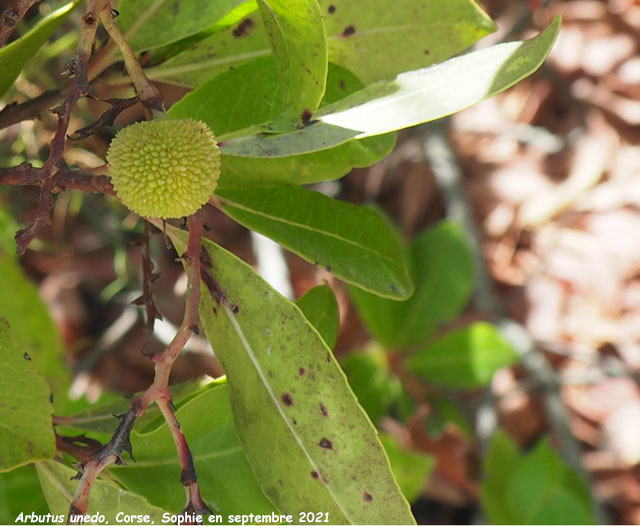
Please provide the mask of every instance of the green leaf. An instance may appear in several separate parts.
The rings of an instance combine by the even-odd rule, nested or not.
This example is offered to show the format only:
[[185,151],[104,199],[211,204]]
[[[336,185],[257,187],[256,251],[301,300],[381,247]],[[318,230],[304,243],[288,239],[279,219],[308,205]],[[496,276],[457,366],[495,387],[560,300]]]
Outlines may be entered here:
[[316,119],[302,129],[278,135],[245,135],[238,131],[237,138],[225,141],[222,148],[224,154],[251,157],[283,157],[331,148],[354,138],[363,138],[401,129],[440,118],[459,111],[509,88],[538,69],[550,50],[560,29],[559,15],[540,36],[527,41],[500,44],[455,58],[429,68],[400,74],[393,81],[383,81],[370,85],[338,102],[324,107],[315,115]]
[[282,92],[282,111],[267,128],[272,131],[285,131],[302,126],[309,120],[319,105],[325,90],[327,71],[327,45],[324,27],[317,0],[258,0],[258,5],[269,39],[278,72],[279,82]]
[[591,499],[588,488],[582,478],[567,466],[565,462],[551,449],[548,439],[540,441],[532,452],[526,455],[520,455],[515,443],[503,432],[497,432],[493,439],[484,466],[486,475],[482,485],[482,503],[491,522],[497,524],[593,524],[594,520],[591,510]]
[[433,343],[427,346],[411,357],[405,363],[407,370],[415,373],[428,381],[447,387],[463,389],[472,389],[486,385],[498,369],[516,362],[519,357],[515,350],[502,338],[497,330],[493,325],[482,322],[477,322],[463,328],[454,330]]
[[[415,523],[407,503],[393,479],[386,456],[373,427],[358,404],[330,350],[296,305],[279,295],[245,263],[212,242],[206,241],[204,245],[214,263],[210,271],[225,293],[226,299],[223,304],[217,303],[206,288],[202,291],[200,316],[209,339],[228,376],[234,420],[240,441],[263,490],[280,511],[292,514],[312,510],[329,512],[329,523]],[[187,234],[171,227],[169,234],[180,254],[186,249]]]
[[0,78],[0,98],[4,95],[13,84],[23,67],[49,38],[63,21],[67,18],[73,9],[79,4],[81,0],[75,0],[54,11],[39,22],[24,35],[10,43],[0,49],[0,70],[2,74]]
[[[261,490],[243,452],[234,428],[229,400],[229,391],[227,383],[214,386],[183,404],[177,411],[177,416],[192,453],[202,496],[211,509],[223,514],[271,513],[274,509]],[[152,432],[141,435],[135,430],[131,437],[133,450],[136,462],[123,467],[113,467],[109,470],[128,490],[144,496],[150,503],[173,512],[180,512],[184,506],[184,494],[181,490],[180,478],[181,470],[172,436],[166,423]]]
[[313,325],[320,334],[325,342],[330,348],[334,347],[337,339],[339,328],[339,315],[338,304],[332,289],[327,284],[314,287],[309,290],[301,297],[296,302],[309,322]]
[[407,298],[413,291],[413,286],[409,278],[402,252],[389,228],[381,217],[372,210],[332,199],[324,195],[299,187],[287,185],[272,185],[263,187],[229,188],[218,189],[214,198],[221,209],[236,221],[273,239],[310,262],[321,265],[341,279],[382,296],[393,298]]
[[[275,65],[271,57],[264,57],[252,61],[218,75],[181,99],[169,109],[168,114],[173,118],[192,118],[204,121],[217,136],[273,120],[278,114],[280,93]],[[229,156],[222,156],[222,173],[219,186],[236,186],[274,181],[296,184],[308,184],[342,177],[354,167],[369,166],[386,156],[395,145],[395,136],[391,133],[358,141],[351,141],[330,150],[285,158],[257,159]],[[323,102],[334,102],[361,88],[363,84],[348,71],[333,64],[328,64],[327,87]]]
[[[163,524],[162,516],[165,510],[151,505],[147,500],[140,496],[125,490],[116,484],[99,478],[95,482],[92,487],[87,514],[93,517],[98,513],[105,517],[105,523],[118,524],[116,517],[120,512],[133,515],[149,515],[151,523]],[[36,466],[43,490],[50,510],[52,514],[67,517],[70,504],[78,482],[72,479],[78,472],[66,466],[59,462],[51,460],[50,461],[38,462]],[[94,519],[91,524],[98,524]],[[130,521],[119,521],[126,523]]]
[[49,400],[50,394],[49,388],[34,366],[29,355],[19,346],[11,333],[7,321],[0,318],[0,382],[0,472],[8,471],[37,460],[52,458],[55,453],[55,440],[51,421],[52,405]]
[[395,437],[387,433],[382,433],[380,438],[389,457],[392,469],[400,487],[408,501],[412,502],[419,497],[433,469],[436,467],[437,459],[433,456],[415,451],[410,451],[401,446]]
[[405,420],[413,411],[412,402],[404,391],[402,384],[399,378],[391,372],[387,354],[379,347],[374,344],[361,351],[351,352],[342,358],[342,363],[350,385],[372,422],[378,423],[382,417],[392,414],[401,420]]
[[6,318],[17,341],[31,357],[36,367],[48,382],[54,397],[54,405],[58,414],[64,414],[65,410],[70,404],[67,393],[70,382],[70,374],[63,362],[63,346],[54,324],[35,286],[24,274],[17,259],[14,237],[17,227],[6,213],[0,209],[0,276],[0,314]]
[[45,514],[49,511],[45,501],[34,465],[27,465],[7,473],[0,473],[0,524],[17,524],[16,517],[22,512],[28,513],[33,512],[37,514]]
[[[391,78],[400,72],[428,66],[442,61],[466,49],[495,28],[490,19],[471,0],[433,0],[429,2],[414,0],[378,0],[369,3],[355,2],[348,0],[320,0],[319,5],[324,18],[328,46],[329,60],[350,70],[366,84],[379,80]],[[237,25],[215,33],[179,55],[148,71],[150,78],[195,87],[224,71],[254,58],[269,55],[271,51],[266,31],[258,12],[246,17]]]
[[351,289],[351,295],[361,317],[374,337],[386,346],[392,348],[404,348],[423,342],[433,331],[438,324],[449,321],[459,314],[460,310],[468,300],[473,284],[473,267],[472,258],[463,229],[458,225],[450,221],[443,221],[418,235],[412,244],[410,259],[411,276],[415,286],[415,293],[405,302],[391,302],[357,289]]
[[219,0],[213,1],[201,0],[179,1],[159,0],[121,0],[118,4],[118,23],[134,51],[142,51],[165,45],[195,34],[213,25],[239,5],[247,2],[247,0]]

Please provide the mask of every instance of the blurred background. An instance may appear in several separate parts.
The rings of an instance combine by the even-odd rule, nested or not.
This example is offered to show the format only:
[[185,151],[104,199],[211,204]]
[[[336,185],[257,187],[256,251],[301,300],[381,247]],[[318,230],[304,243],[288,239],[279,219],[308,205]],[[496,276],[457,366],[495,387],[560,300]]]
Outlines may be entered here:
[[[445,120],[401,132],[395,150],[381,162],[367,169],[356,169],[341,180],[316,185],[314,189],[353,203],[375,203],[387,213],[409,241],[446,217],[464,223],[476,272],[476,290],[460,315],[437,328],[440,334],[477,320],[511,319],[525,326],[530,352],[551,366],[539,368],[523,362],[499,369],[487,387],[461,390],[443,389],[405,374],[396,350],[374,342],[345,286],[325,271],[269,244],[209,206],[204,212],[211,238],[274,278],[281,291],[296,300],[312,286],[328,282],[337,297],[341,323],[335,351],[363,405],[398,455],[404,474],[401,483],[421,523],[473,523],[483,519],[479,508],[484,453],[491,435],[499,426],[526,451],[546,435],[569,464],[579,463],[609,523],[640,524],[640,103],[640,3],[633,0],[488,0],[479,2],[500,28],[478,46],[533,36],[557,13],[563,14],[563,28],[549,58],[537,73],[500,95]],[[66,365],[75,372],[70,397],[85,403],[146,389],[152,377],[152,365],[138,350],[161,350],[182,318],[185,283],[182,269],[160,235],[153,236],[153,257],[160,279],[154,283],[155,300],[165,320],[157,322],[153,340],[145,342],[142,312],[131,303],[141,292],[141,224],[113,199],[70,191],[57,196],[52,225],[19,261],[27,275],[34,279],[63,339]],[[78,11],[56,33],[55,43],[38,53],[2,103],[29,100],[60,84],[59,73],[74,52]],[[55,116],[44,111],[39,119],[0,128],[0,166],[44,162],[55,127]],[[174,368],[172,383],[203,375],[220,376],[222,371],[205,339],[193,338]],[[2,187],[0,193],[5,237],[34,217],[37,189]],[[65,156],[70,166],[101,166],[113,129],[106,128],[85,140],[68,144]],[[85,127],[106,109],[103,103],[82,99],[69,129]],[[167,106],[185,94],[184,89],[160,84]],[[117,126],[143,117],[138,106],[119,115]],[[50,2],[43,2],[23,21],[51,9]],[[561,402],[561,413],[553,412],[554,402]]]

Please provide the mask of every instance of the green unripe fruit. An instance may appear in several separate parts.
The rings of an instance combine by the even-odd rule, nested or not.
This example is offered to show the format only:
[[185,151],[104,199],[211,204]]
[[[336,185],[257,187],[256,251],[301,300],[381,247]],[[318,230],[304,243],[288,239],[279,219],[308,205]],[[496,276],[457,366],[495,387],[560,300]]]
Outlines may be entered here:
[[160,119],[135,123],[119,131],[110,144],[107,156],[110,177],[117,196],[124,205],[141,216],[159,218],[178,218],[193,214],[208,201],[216,187],[220,172],[220,152],[213,133],[204,123],[190,119]]

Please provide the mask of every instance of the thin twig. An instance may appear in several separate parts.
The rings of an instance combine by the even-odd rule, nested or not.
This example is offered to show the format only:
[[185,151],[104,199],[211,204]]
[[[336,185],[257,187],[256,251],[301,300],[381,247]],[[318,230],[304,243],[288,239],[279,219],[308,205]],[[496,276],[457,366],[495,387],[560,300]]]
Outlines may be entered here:
[[48,109],[59,101],[63,95],[61,90],[50,90],[32,99],[19,104],[15,102],[6,105],[0,112],[0,129],[6,128],[20,122],[33,119],[42,112]]
[[36,216],[32,224],[27,228],[16,233],[17,249],[19,254],[23,254],[30,242],[43,227],[51,224],[51,210],[53,206],[52,191],[54,187],[54,176],[57,171],[65,168],[63,157],[66,136],[73,108],[80,97],[87,89],[86,66],[90,57],[97,28],[98,14],[104,0],[90,0],[85,13],[82,18],[82,26],[76,50],[76,57],[74,63],[75,76],[63,103],[52,111],[58,115],[58,125],[54,136],[50,144],[49,156],[43,167],[43,182],[37,208]]
[[[171,396],[168,385],[172,366],[192,334],[198,331],[198,311],[200,296],[200,259],[203,222],[196,214],[189,218],[189,240],[187,250],[183,257],[188,279],[185,314],[182,323],[172,341],[162,352],[152,356],[155,367],[154,381],[144,393],[133,401],[127,413],[121,416],[120,424],[107,444],[79,466],[78,477],[80,481],[69,510],[69,519],[87,512],[90,491],[99,473],[113,463],[124,464],[123,454],[125,450],[133,460],[130,435],[136,420],[144,413],[151,403],[157,402],[173,433],[178,422],[170,408]],[[195,470],[188,460],[191,455],[183,435],[180,431],[181,438],[174,434],[182,468],[189,500],[185,510],[198,510],[203,511],[207,509],[200,497]]]
[[155,110],[160,112],[164,112],[164,106],[162,96],[157,88],[150,82],[135,55],[131,47],[119,28],[115,20],[115,15],[116,11],[111,7],[111,3],[107,0],[104,5],[101,11],[100,16],[101,21],[108,34],[118,47],[123,56],[126,70],[129,77],[133,83],[139,98],[143,105],[150,110]]
[[0,15],[0,48],[6,43],[20,21],[26,13],[38,0],[11,0]]
[[153,283],[158,276],[154,271],[153,263],[151,258],[150,241],[152,227],[149,223],[145,222],[145,229],[143,234],[142,247],[142,254],[143,256],[142,269],[143,293],[141,298],[144,305],[146,314],[145,327],[145,343],[153,332],[155,320],[158,319],[163,320],[155,304],[153,298]]
[[[80,190],[93,193],[101,193],[115,196],[115,192],[108,176],[83,172],[69,169],[66,165],[63,165],[60,170],[54,173],[52,178],[51,191],[55,193],[61,190]],[[0,185],[29,186],[44,186],[45,174],[44,168],[37,168],[26,162],[14,167],[4,168],[0,168]]]

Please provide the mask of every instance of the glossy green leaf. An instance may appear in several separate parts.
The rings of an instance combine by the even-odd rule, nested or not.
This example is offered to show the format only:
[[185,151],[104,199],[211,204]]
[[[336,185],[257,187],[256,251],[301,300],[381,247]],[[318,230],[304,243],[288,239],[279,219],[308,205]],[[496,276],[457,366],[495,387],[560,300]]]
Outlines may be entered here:
[[24,66],[50,37],[58,27],[69,15],[74,8],[79,4],[81,0],[74,0],[52,12],[19,38],[1,48],[0,53],[0,93],[0,98],[8,91]]
[[[190,117],[204,121],[218,135],[229,133],[246,127],[271,121],[278,115],[280,94],[275,65],[271,57],[264,57],[247,63],[219,75],[185,96],[168,110],[168,114],[173,118],[185,118]],[[369,166],[386,156],[395,145],[395,136],[391,133],[358,141],[351,141],[330,150],[284,158],[256,159],[223,155],[220,187],[246,185],[275,181],[296,184],[307,184],[342,177],[354,167]],[[323,103],[332,103],[361,88],[362,84],[349,71],[329,63],[327,86]]]
[[594,524],[589,491],[583,479],[566,465],[550,446],[548,439],[541,440],[530,454],[520,455],[515,444],[505,433],[497,432],[493,439],[484,465],[486,475],[482,485],[483,506],[493,524]]
[[324,26],[317,0],[258,0],[258,6],[266,29],[277,68],[282,97],[282,111],[267,128],[273,131],[285,131],[304,125],[311,117],[319,105],[325,90],[327,71],[327,44]]
[[211,26],[240,4],[247,3],[247,0],[218,0],[214,1],[202,0],[179,1],[163,0],[121,0],[118,4],[119,15],[117,20],[134,51],[141,51],[154,48],[174,42],[194,34]]
[[65,410],[70,404],[67,393],[70,382],[70,374],[63,361],[63,349],[61,340],[56,328],[35,286],[24,274],[17,259],[14,237],[17,227],[6,213],[0,209],[0,276],[0,314],[6,318],[17,341],[31,357],[37,369],[48,382],[54,397],[54,405],[58,414],[64,414]]
[[338,304],[331,288],[327,284],[319,286],[313,287],[297,300],[296,303],[307,319],[317,330],[330,348],[334,347],[337,339],[339,328],[339,315]]
[[443,221],[418,235],[411,246],[410,257],[411,276],[415,286],[415,293],[405,302],[391,302],[357,289],[351,289],[351,295],[361,317],[374,337],[386,346],[393,348],[404,348],[423,342],[433,331],[438,324],[449,321],[457,315],[468,300],[473,286],[473,267],[472,258],[463,229],[458,225],[450,221]]
[[435,457],[416,451],[410,451],[401,446],[397,439],[393,436],[387,433],[382,433],[380,438],[390,459],[392,469],[400,487],[408,501],[412,502],[419,497],[432,471],[436,467],[437,461]]
[[[434,0],[427,2],[423,0],[381,0],[365,3],[348,0],[320,0],[319,5],[324,18],[330,61],[349,69],[366,84],[382,79],[390,78],[401,72],[428,66],[446,59],[464,50],[494,29],[493,23],[478,7],[476,3],[468,0]],[[258,12],[246,17],[237,25],[216,33],[162,64],[149,70],[149,77],[188,86],[197,86],[231,67],[237,66],[251,59],[270,54],[269,40]]]
[[[414,523],[407,503],[393,479],[386,456],[373,427],[358,404],[330,350],[296,305],[279,295],[245,263],[212,242],[206,241],[204,245],[214,263],[210,271],[225,293],[226,299],[223,304],[217,303],[207,289],[203,288],[200,316],[209,339],[228,376],[234,420],[240,441],[263,490],[281,512],[297,515],[300,511],[319,510],[329,513],[329,524]],[[187,235],[173,227],[168,232],[180,254],[186,247]]]
[[[163,524],[163,514],[165,510],[152,505],[144,498],[126,490],[113,482],[98,478],[92,487],[87,514],[93,517],[92,524],[99,524],[95,518],[98,513],[104,516],[104,523],[114,524],[134,522],[121,519],[120,523],[116,519],[118,513],[137,515],[149,515],[151,523]],[[67,517],[72,497],[76,489],[78,482],[72,479],[77,473],[77,471],[59,462],[51,460],[36,463],[36,466],[43,490],[50,510],[52,514]]]
[[391,372],[387,354],[376,345],[372,345],[361,351],[349,353],[342,358],[342,363],[350,385],[372,422],[377,423],[385,416],[392,415],[404,421],[413,411],[413,402],[404,391],[402,384],[399,378]]
[[413,286],[409,278],[402,252],[394,236],[383,219],[372,210],[332,199],[322,194],[299,187],[287,185],[258,186],[238,188],[223,188],[216,191],[215,201],[223,211],[238,222],[273,239],[310,262],[321,265],[341,279],[382,296],[393,298],[407,298],[413,291]]
[[0,472],[8,471],[37,460],[52,458],[55,453],[55,440],[51,421],[52,408],[49,387],[36,369],[29,354],[17,343],[5,319],[0,318],[0,385]]
[[17,524],[16,519],[20,513],[26,513],[47,514],[49,510],[44,498],[36,470],[34,465],[27,465],[7,473],[0,473],[0,524]]
[[454,330],[410,357],[405,363],[407,369],[427,380],[450,388],[470,389],[486,385],[498,369],[516,362],[520,357],[508,342],[504,340],[493,325],[483,322],[477,322],[463,328]]
[[316,120],[300,130],[277,135],[248,135],[238,132],[236,137],[223,143],[223,154],[250,157],[283,157],[331,148],[354,138],[363,138],[401,129],[440,118],[459,111],[509,88],[538,69],[549,52],[560,29],[559,15],[540,36],[526,41],[500,44],[461,56],[429,68],[400,74],[394,80],[377,82],[334,104],[326,106],[315,115]]
[[[214,386],[183,404],[177,411],[177,416],[192,453],[202,496],[207,505],[217,513],[224,514],[271,513],[274,509],[259,487],[238,440],[233,423],[229,401],[229,390],[226,383]],[[132,434],[131,441],[136,462],[123,467],[111,467],[111,473],[129,490],[145,497],[150,503],[176,513],[184,508],[184,495],[180,482],[180,468],[174,443],[168,425],[164,424],[152,432],[141,435],[136,431]]]

